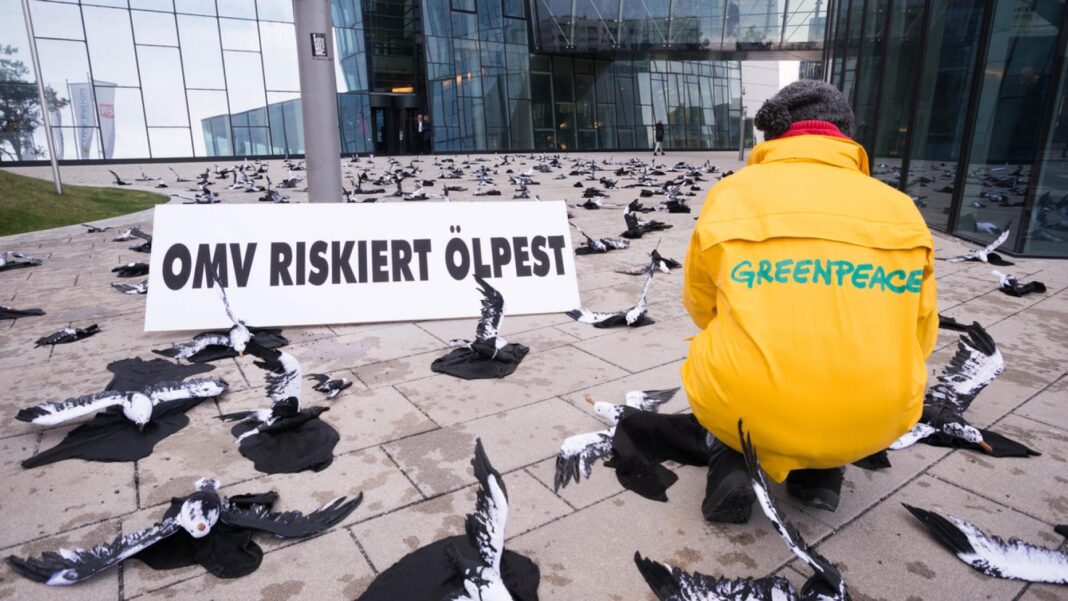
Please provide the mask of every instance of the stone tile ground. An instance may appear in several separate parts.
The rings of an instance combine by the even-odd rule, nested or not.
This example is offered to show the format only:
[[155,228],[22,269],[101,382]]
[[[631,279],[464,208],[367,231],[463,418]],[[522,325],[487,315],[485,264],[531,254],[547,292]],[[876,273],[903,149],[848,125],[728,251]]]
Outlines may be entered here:
[[[542,600],[653,600],[631,561],[634,550],[688,569],[737,577],[780,573],[800,584],[805,577],[762,515],[743,527],[705,524],[698,511],[706,474],[685,466],[665,505],[623,491],[609,471],[598,466],[591,480],[552,493],[553,457],[563,437],[600,428],[582,397],[616,401],[628,389],[679,386],[679,368],[694,328],[680,305],[681,272],[655,281],[649,309],[659,324],[635,331],[596,330],[555,314],[505,319],[504,335],[533,349],[517,373],[500,382],[465,382],[430,372],[429,363],[445,351],[447,339],[471,332],[474,320],[294,328],[285,331],[306,371],[331,371],[357,380],[324,417],[342,433],[335,464],[321,474],[261,475],[236,453],[230,434],[212,417],[257,402],[262,381],[247,358],[217,363],[217,372],[233,385],[229,395],[191,411],[192,426],[160,444],[154,455],[134,465],[70,461],[26,471],[17,462],[56,442],[69,427],[42,431],[8,418],[0,428],[0,463],[5,485],[0,493],[0,555],[90,544],[143,527],[162,512],[171,495],[184,494],[198,476],[217,475],[228,493],[279,490],[282,508],[311,508],[334,496],[364,492],[365,502],[346,522],[322,536],[298,542],[259,539],[266,552],[261,570],[241,580],[221,581],[196,568],[156,573],[136,561],[77,587],[56,590],[32,583],[0,566],[0,599],[353,599],[377,573],[419,545],[462,531],[462,517],[472,506],[474,480],[468,465],[475,437],[483,438],[513,497],[508,546],[539,561]],[[1021,258],[1014,272],[1047,283],[1048,293],[1015,300],[998,292],[988,266],[938,263],[940,310],[961,320],[982,322],[1000,344],[1008,366],[1003,376],[982,395],[971,412],[972,420],[1025,440],[1044,453],[1041,458],[995,460],[921,445],[892,455],[893,469],[876,474],[849,467],[842,505],[835,514],[802,508],[785,499],[786,510],[820,551],[843,567],[855,599],[947,599],[1037,600],[1068,599],[1068,588],[993,580],[974,573],[934,544],[899,504],[906,501],[972,518],[991,532],[1053,546],[1063,543],[1050,526],[1068,521],[1068,262]],[[0,303],[45,308],[47,316],[0,323],[0,415],[12,417],[19,406],[97,391],[110,379],[105,364],[127,356],[143,356],[181,334],[142,334],[143,298],[119,295],[110,289],[112,266],[145,258],[105,234],[89,235],[76,226],[0,239],[0,250],[19,250],[48,259],[41,267],[0,273]],[[593,309],[626,307],[636,298],[642,282],[614,270],[637,266],[656,243],[663,254],[682,260],[695,215],[657,215],[675,228],[639,241],[629,251],[577,259],[583,303]],[[32,341],[63,326],[98,322],[104,332],[94,338],[50,350],[33,348]],[[616,235],[624,229],[620,210],[575,211],[577,222],[591,234]],[[106,186],[111,179],[103,166],[63,167],[66,182]],[[572,182],[543,176],[536,190],[544,199],[580,198]],[[665,157],[700,164],[709,158],[723,170],[739,168],[730,153],[687,153]],[[956,337],[943,332],[929,366],[934,374],[951,354]],[[935,234],[940,257],[969,248],[966,242]],[[107,220],[106,224],[151,226],[151,212]],[[211,163],[171,164],[188,178]],[[254,195],[221,190],[225,202],[252,202]],[[635,197],[633,190],[616,190],[607,202],[624,203]],[[170,177],[163,164],[150,164],[146,173]],[[12,171],[45,177],[48,168],[20,168]],[[115,170],[132,180],[138,167],[122,165]],[[706,181],[692,201],[696,210],[711,183]],[[665,409],[686,411],[683,394]]]

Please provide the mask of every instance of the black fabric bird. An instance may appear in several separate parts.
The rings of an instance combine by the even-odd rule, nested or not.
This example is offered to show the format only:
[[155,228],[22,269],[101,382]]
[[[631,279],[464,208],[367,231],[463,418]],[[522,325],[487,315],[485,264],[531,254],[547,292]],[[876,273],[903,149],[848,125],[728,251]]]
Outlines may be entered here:
[[537,591],[540,580],[540,570],[534,562],[504,548],[505,530],[509,507],[509,498],[502,476],[490,463],[480,440],[476,440],[475,456],[471,463],[479,486],[476,496],[475,512],[467,515],[465,521],[466,535],[443,539],[414,551],[378,575],[358,601],[538,601]]
[[87,233],[91,234],[94,233],[100,233],[105,232],[111,229],[109,226],[96,226],[89,224],[84,224],[84,223],[80,224],[87,228]]
[[53,346],[57,344],[66,344],[87,338],[101,331],[97,324],[93,324],[85,328],[76,328],[68,327],[38,339],[35,343],[35,347],[46,346]]
[[1007,227],[995,240],[988,245],[982,248],[974,249],[963,255],[947,259],[948,262],[963,262],[967,261],[987,263],[998,266],[1010,266],[1015,264],[1007,261],[994,251],[999,247],[1006,242],[1011,232]]
[[666,274],[670,273],[671,269],[677,269],[682,267],[682,264],[673,259],[663,257],[659,254],[658,250],[654,248],[650,254],[650,263],[642,267],[631,270],[618,270],[617,273],[636,276],[647,275],[650,270],[659,271]]
[[575,249],[575,255],[600,254],[608,253],[613,250],[619,250],[628,248],[630,244],[630,240],[614,238],[594,238],[585,233],[579,226],[569,221],[573,228],[586,239],[585,246],[579,247]]
[[119,277],[123,278],[140,277],[148,274],[149,270],[149,263],[135,262],[120,266],[110,270]]
[[1061,550],[1032,545],[1015,538],[1006,541],[996,536],[988,535],[968,521],[954,517],[947,518],[930,511],[903,504],[906,509],[922,523],[940,544],[978,572],[991,577],[1054,584],[1068,584],[1068,554]]
[[656,322],[646,314],[647,298],[655,270],[646,268],[646,279],[640,296],[636,305],[628,310],[605,313],[594,312],[584,308],[580,308],[568,311],[567,315],[578,322],[590,324],[597,328],[622,327],[640,327],[652,324]]
[[14,251],[0,252],[0,271],[37,266],[42,264],[42,260],[20,252]]
[[305,377],[315,381],[316,383],[313,387],[314,390],[325,394],[327,400],[335,398],[344,390],[352,386],[352,382],[345,378],[331,378],[324,374],[312,373]]
[[640,239],[644,234],[656,231],[660,231],[670,229],[673,225],[654,220],[646,221],[639,218],[638,213],[627,210],[624,214],[627,230],[621,234],[624,238],[633,239]]
[[505,301],[503,295],[480,276],[475,273],[474,278],[482,295],[481,306],[481,316],[477,326],[474,340],[458,339],[449,340],[449,344],[458,347],[433,362],[430,368],[435,372],[448,374],[464,379],[479,379],[502,378],[513,373],[529,351],[529,347],[516,343],[509,343],[499,334],[505,311]]
[[148,291],[148,280],[145,280],[131,284],[121,283],[111,283],[112,288],[121,293],[129,295],[145,295]]
[[132,184],[121,179],[117,173],[112,170],[108,170],[112,175],[114,179],[113,183],[120,186],[128,186]]
[[46,315],[45,313],[41,308],[23,309],[16,309],[12,307],[0,305],[0,319],[5,320],[14,320],[21,317]]
[[1005,294],[1015,297],[1022,297],[1033,292],[1042,293],[1046,293],[1046,287],[1043,282],[1035,281],[1028,282],[1027,284],[1021,284],[1015,276],[1010,274],[1004,274],[994,269],[993,274],[999,277],[999,290]]
[[249,574],[257,569],[262,558],[262,551],[244,534],[259,530],[280,538],[303,538],[318,534],[341,522],[362,503],[362,493],[351,500],[341,497],[306,515],[297,511],[271,512],[276,494],[223,497],[219,494],[217,480],[206,478],[195,482],[195,492],[181,499],[175,499],[159,521],[146,529],[118,536],[111,542],[88,549],[61,549],[57,552],[46,552],[39,558],[8,557],[7,561],[19,574],[34,581],[54,586],[69,585],[84,581],[130,558],[140,559],[155,569],[171,569],[199,563],[217,577],[234,578]]
[[971,426],[963,415],[980,392],[1003,372],[1004,360],[992,337],[977,323],[973,323],[959,339],[956,353],[938,378],[938,382],[929,388],[925,397],[922,415],[918,423],[890,446],[890,450],[899,450],[921,441],[936,446],[956,446],[978,450],[996,457],[1026,457],[1039,454],[1025,446],[995,433]]

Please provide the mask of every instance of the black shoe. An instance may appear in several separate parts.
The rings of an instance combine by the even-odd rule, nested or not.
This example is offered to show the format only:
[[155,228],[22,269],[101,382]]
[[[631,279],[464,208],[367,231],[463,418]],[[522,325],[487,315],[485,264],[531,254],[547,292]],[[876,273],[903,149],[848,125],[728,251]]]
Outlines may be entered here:
[[707,521],[713,522],[742,524],[748,522],[756,497],[742,454],[720,444],[713,452],[710,462],[706,485],[706,493],[702,506],[702,513]]
[[786,478],[787,493],[810,506],[830,511],[835,511],[839,504],[844,471],[838,467],[830,469],[805,469],[792,471]]

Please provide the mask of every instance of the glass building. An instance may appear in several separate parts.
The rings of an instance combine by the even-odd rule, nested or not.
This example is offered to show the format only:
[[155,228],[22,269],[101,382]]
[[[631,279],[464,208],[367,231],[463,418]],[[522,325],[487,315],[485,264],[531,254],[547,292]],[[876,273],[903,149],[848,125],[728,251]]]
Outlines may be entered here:
[[829,28],[825,52],[826,78],[848,94],[857,116],[857,139],[869,152],[874,176],[910,195],[931,226],[985,244],[1007,229],[1012,231],[1004,250],[1038,256],[1068,256],[1068,81],[1065,58],[1068,35],[1064,0],[833,0],[828,18]]
[[[443,0],[332,0],[340,135],[343,153],[401,153],[416,150],[416,114],[430,114],[436,151],[640,149],[651,147],[653,124],[665,122],[668,148],[721,149],[737,148],[741,89],[739,61],[747,53],[797,51],[818,59],[825,24],[823,0]],[[0,161],[35,162],[49,159],[29,44],[36,46],[58,157],[65,160],[146,159],[300,154],[304,150],[292,0],[29,0],[34,39],[29,41],[20,0],[0,0]]]

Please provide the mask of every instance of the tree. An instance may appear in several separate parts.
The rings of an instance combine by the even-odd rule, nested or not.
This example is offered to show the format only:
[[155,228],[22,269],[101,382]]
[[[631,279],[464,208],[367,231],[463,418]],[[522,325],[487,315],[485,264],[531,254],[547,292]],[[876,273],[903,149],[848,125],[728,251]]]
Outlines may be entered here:
[[[35,160],[44,150],[33,143],[33,134],[43,123],[39,98],[35,84],[25,83],[32,71],[20,60],[13,58],[18,50],[15,46],[5,45],[0,47],[0,83],[0,100],[0,161],[6,157],[22,161],[25,156]],[[51,107],[59,109],[69,105],[69,99],[61,98],[50,86],[45,89],[46,100]]]

